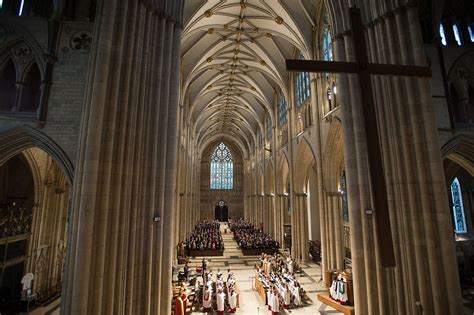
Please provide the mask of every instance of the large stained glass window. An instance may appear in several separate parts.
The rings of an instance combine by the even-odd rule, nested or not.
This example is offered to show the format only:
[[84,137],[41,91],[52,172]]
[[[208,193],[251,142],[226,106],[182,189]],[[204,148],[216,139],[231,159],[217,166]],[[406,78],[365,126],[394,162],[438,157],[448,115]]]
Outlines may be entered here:
[[211,157],[210,174],[210,189],[233,189],[233,158],[231,152],[225,144],[221,142],[216,148],[213,153]]
[[349,222],[349,214],[348,205],[347,190],[346,175],[344,170],[341,177],[341,185],[342,203],[343,221],[345,222]]
[[465,219],[463,203],[462,198],[461,187],[458,178],[456,177],[451,184],[451,192],[453,208],[454,223],[455,233],[467,233],[467,229]]
[[[295,87],[296,105],[297,107],[301,107],[306,101],[310,96],[310,82],[309,73],[307,72],[298,72],[296,78]],[[305,58],[300,54],[298,58],[298,59],[302,60]]]
[[279,93],[278,100],[278,108],[279,120],[280,126],[281,126],[287,123],[288,119],[288,112],[287,114],[288,108],[287,103],[283,93]]

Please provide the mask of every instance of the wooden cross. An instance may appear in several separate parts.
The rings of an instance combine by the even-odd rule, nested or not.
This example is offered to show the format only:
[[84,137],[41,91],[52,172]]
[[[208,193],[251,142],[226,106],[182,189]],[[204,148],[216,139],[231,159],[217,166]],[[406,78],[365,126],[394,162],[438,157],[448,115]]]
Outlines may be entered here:
[[396,267],[388,206],[386,182],[384,174],[374,101],[370,75],[383,75],[417,77],[431,77],[431,69],[427,67],[369,63],[365,45],[364,32],[360,9],[356,8],[350,8],[350,17],[356,62],[336,62],[305,60],[286,60],[286,67],[288,71],[296,71],[330,73],[354,73],[358,74],[362,100],[368,151],[369,161],[369,170],[376,214],[376,226],[379,237],[379,243],[383,267]]

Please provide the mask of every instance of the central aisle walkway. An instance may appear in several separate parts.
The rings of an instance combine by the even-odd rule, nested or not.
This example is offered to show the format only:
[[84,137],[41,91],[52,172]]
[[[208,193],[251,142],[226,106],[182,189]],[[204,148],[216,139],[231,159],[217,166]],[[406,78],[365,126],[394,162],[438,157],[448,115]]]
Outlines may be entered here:
[[[225,245],[224,255],[219,257],[206,257],[209,262],[208,268],[212,270],[214,281],[219,268],[226,280],[229,268],[235,274],[240,290],[240,306],[235,314],[272,314],[267,309],[262,300],[254,289],[253,284],[255,273],[255,265],[258,261],[258,256],[244,256],[239,248],[226,224],[221,224],[221,231]],[[305,306],[287,311],[281,310],[280,314],[319,314],[318,310],[322,304],[316,298],[316,292],[321,292],[325,290],[322,282],[318,282],[320,278],[320,266],[311,262],[302,266],[303,270],[297,274],[297,278],[309,298]],[[202,257],[197,257],[190,260],[190,266],[192,270],[201,266]],[[199,312],[194,312],[191,314],[206,314]],[[202,285],[202,277],[198,278]],[[334,315],[340,313],[330,313]],[[227,233],[224,232],[227,227]]]

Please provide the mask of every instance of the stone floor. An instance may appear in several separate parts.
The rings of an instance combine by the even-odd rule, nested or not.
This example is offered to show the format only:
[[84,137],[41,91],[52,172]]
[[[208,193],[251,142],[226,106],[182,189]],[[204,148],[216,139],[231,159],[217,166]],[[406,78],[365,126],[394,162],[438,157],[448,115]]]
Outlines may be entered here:
[[[263,301],[254,289],[255,264],[258,260],[258,256],[243,256],[241,251],[233,239],[232,235],[229,231],[227,234],[222,233],[225,246],[224,255],[219,257],[207,257],[209,264],[209,268],[213,270],[214,278],[218,268],[220,269],[226,279],[228,271],[229,268],[235,275],[240,288],[240,308],[238,308],[236,314],[272,314],[266,308]],[[297,278],[309,298],[304,306],[286,311],[282,310],[281,314],[319,314],[319,308],[327,310],[331,314],[341,314],[328,307],[327,308],[318,301],[316,297],[317,292],[321,292],[325,290],[321,281],[321,267],[313,263],[309,263],[301,266],[303,270],[297,274]],[[203,257],[194,257],[189,264],[192,269],[201,266],[201,261]],[[194,308],[192,314],[202,314],[200,306],[198,309]],[[198,276],[198,281],[202,282],[202,278]],[[223,232],[224,225],[220,228]]]
[[[225,245],[224,255],[219,257],[207,257],[209,264],[209,268],[213,270],[215,275],[217,268],[221,270],[225,279],[227,276],[227,270],[229,269],[236,275],[240,290],[240,308],[238,308],[236,314],[242,314],[249,315],[272,314],[267,309],[262,300],[253,287],[255,272],[254,266],[258,261],[258,256],[244,256],[234,240],[232,235],[229,231],[228,234],[222,233]],[[319,310],[325,310],[329,314],[342,314],[329,307],[321,304],[316,297],[317,292],[325,291],[321,278],[321,267],[311,262],[306,264],[302,265],[302,271],[296,274],[298,280],[305,291],[308,298],[304,306],[294,309],[284,310],[279,314],[308,314],[315,315],[319,314]],[[59,299],[44,307],[38,308],[28,314],[32,315],[59,315]],[[201,267],[201,261],[203,257],[196,257],[191,259],[190,266],[194,271],[196,267]],[[192,314],[206,314],[201,312],[202,308],[198,307],[198,309],[194,309]],[[225,230],[225,224],[221,228],[222,232]],[[202,278],[198,276],[198,281],[202,282]],[[283,254],[288,254],[288,252],[283,251]]]

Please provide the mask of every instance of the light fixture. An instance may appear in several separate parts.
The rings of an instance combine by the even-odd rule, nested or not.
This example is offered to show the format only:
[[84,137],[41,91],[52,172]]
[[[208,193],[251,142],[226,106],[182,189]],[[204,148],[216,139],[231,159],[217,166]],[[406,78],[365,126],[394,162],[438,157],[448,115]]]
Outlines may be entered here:
[[333,94],[336,95],[337,93],[337,88],[335,84],[333,84]]

